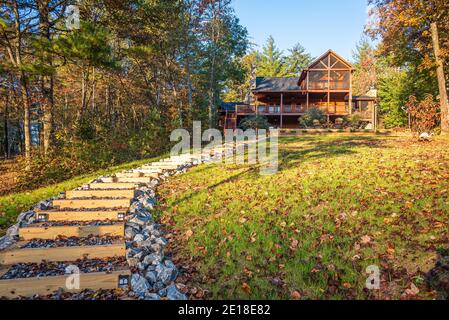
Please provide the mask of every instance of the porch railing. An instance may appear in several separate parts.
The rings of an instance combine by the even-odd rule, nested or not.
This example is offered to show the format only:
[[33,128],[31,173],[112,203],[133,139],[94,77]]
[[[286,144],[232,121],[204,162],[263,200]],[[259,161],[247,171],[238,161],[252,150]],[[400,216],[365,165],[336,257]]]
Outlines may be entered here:
[[[304,104],[300,105],[283,105],[282,110],[280,105],[264,105],[258,106],[258,114],[263,115],[280,115],[281,113],[285,115],[292,114],[302,114],[306,112],[307,108],[308,107]],[[315,103],[311,102],[308,108],[315,108],[319,109],[323,111],[327,114],[343,114],[349,112],[348,105],[344,103],[336,103],[332,102],[328,107],[326,102],[321,102]],[[256,114],[256,106],[252,105],[237,105],[236,108],[236,113],[240,115],[247,115]]]
[[[280,105],[262,105],[257,107],[258,113],[262,115],[280,115],[281,113],[288,114],[298,114],[303,113],[307,110],[305,105],[283,105],[282,110]],[[252,105],[238,105],[236,108],[237,114],[256,114],[256,106]]]

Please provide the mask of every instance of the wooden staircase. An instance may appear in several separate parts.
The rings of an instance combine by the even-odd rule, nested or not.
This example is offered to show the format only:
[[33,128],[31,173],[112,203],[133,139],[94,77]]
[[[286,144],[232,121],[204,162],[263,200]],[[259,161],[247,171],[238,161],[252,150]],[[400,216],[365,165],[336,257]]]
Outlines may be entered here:
[[[14,278],[1,280],[16,264],[39,264],[43,265],[54,262],[75,265],[92,261],[113,261],[120,259],[125,260],[126,247],[124,238],[125,220],[136,190],[140,185],[149,183],[165,172],[177,169],[184,165],[191,163],[192,159],[201,159],[201,154],[193,156],[181,156],[164,160],[130,171],[122,172],[111,177],[104,177],[95,182],[76,190],[67,191],[64,198],[54,200],[52,209],[36,211],[36,223],[20,228],[19,233],[20,241],[6,250],[0,252],[0,297],[9,298],[38,295],[45,296],[62,289],[66,292],[79,292],[86,289],[93,290],[110,290],[120,288],[129,288],[131,271],[128,266],[122,265],[115,270],[104,272],[89,272],[80,274],[80,287],[75,289],[67,289],[66,282],[68,275],[64,274],[49,276],[34,276],[27,278]],[[107,244],[84,245],[90,239],[104,239]],[[71,245],[61,245],[65,241]],[[41,247],[35,243],[45,243]]]

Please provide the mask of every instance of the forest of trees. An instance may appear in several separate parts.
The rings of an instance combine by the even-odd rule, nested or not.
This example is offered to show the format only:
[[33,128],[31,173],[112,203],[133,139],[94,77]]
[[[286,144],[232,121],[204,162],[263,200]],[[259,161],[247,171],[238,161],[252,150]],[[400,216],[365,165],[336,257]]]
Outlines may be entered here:
[[[175,128],[191,128],[192,120],[202,120],[204,126],[215,127],[217,123],[217,109],[222,101],[244,101],[247,97],[254,76],[296,76],[314,59],[299,43],[285,53],[277,48],[272,36],[258,52],[250,45],[247,32],[234,13],[231,0],[84,0],[79,2],[64,0],[0,0],[0,156],[17,158],[21,171],[20,180],[27,184],[56,182],[72,176],[126,161],[159,154],[169,148],[169,132]],[[374,86],[378,91],[382,124],[387,128],[408,126],[406,107],[412,95],[418,102],[428,100],[430,95],[439,105],[442,132],[449,132],[447,92],[449,55],[449,3],[444,0],[369,0],[372,10],[372,21],[366,26],[366,34],[354,50],[354,94],[364,94]],[[78,12],[80,17],[78,27],[76,19]]]
[[[43,181],[48,183],[116,163],[158,154],[169,148],[169,133],[173,128],[191,127],[192,120],[202,120],[205,126],[213,126],[216,121],[216,109],[220,102],[220,94],[226,81],[241,78],[243,74],[239,60],[246,52],[248,47],[247,32],[240,24],[231,6],[231,0],[123,0],[119,1],[99,0],[68,1],[62,0],[1,0],[0,5],[0,100],[2,156],[20,156],[23,178],[28,183]],[[78,11],[80,18],[78,27],[76,23]]]

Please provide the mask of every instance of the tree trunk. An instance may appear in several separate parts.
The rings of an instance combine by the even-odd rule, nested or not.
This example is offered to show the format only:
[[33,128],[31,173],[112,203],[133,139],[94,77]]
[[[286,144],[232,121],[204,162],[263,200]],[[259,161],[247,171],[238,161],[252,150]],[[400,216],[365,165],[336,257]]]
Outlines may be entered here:
[[27,79],[23,72],[21,72],[20,76],[21,92],[21,96],[24,110],[24,117],[23,121],[24,129],[24,138],[25,158],[29,161],[31,158],[31,137],[30,132],[31,134],[30,125],[30,105],[31,105],[28,92],[28,86]]
[[438,81],[440,102],[441,112],[441,130],[443,134],[449,134],[449,105],[447,93],[445,76],[444,71],[444,63],[440,55],[440,49],[438,29],[436,22],[431,22],[431,29],[433,46],[436,64],[437,66],[437,75]]
[[[53,123],[54,95],[54,77],[52,73],[43,76],[42,78],[41,87],[43,99],[43,150],[45,155],[47,155],[51,145],[51,139]],[[51,37],[49,17],[49,1],[44,0],[42,1],[37,1],[39,16],[40,37],[51,43]],[[52,68],[53,62],[51,53],[43,52],[42,55],[42,61],[47,67]]]
[[88,72],[85,71],[83,67],[82,73],[81,86],[81,109],[78,118],[79,121],[82,118],[85,112],[87,105],[87,95],[86,84],[88,77]]
[[8,92],[6,96],[6,100],[4,116],[4,153],[5,159],[8,159],[9,157],[9,145],[8,126],[9,114],[9,110],[10,92],[8,88]]
[[15,67],[19,70],[18,74],[18,78],[20,85],[20,94],[22,99],[24,120],[23,132],[24,134],[24,140],[23,138],[25,153],[25,157],[27,161],[27,169],[29,168],[28,164],[31,157],[31,148],[30,125],[30,108],[31,104],[28,89],[28,83],[26,75],[23,69],[22,60],[22,40],[21,19],[19,5],[18,1],[14,1],[13,6],[15,18],[15,36],[16,36],[14,48],[15,53],[15,57],[13,57],[12,48],[9,49],[10,56]]
[[95,67],[93,67],[92,70],[92,104],[92,111],[95,112],[96,110],[96,88],[95,71]]

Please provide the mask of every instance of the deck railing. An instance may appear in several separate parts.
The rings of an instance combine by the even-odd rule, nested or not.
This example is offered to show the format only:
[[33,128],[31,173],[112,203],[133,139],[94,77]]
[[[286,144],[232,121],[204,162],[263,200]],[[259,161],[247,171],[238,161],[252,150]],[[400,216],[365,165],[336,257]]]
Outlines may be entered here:
[[[308,107],[304,104],[300,105],[283,105],[282,110],[280,105],[264,105],[258,106],[258,114],[263,115],[281,115],[281,113],[285,115],[294,114],[302,114],[306,112],[307,108]],[[323,111],[327,114],[343,114],[348,113],[348,106],[344,103],[336,103],[332,102],[328,107],[326,102],[321,102],[315,103],[311,102],[308,108],[315,108],[319,109]],[[256,106],[252,105],[238,105],[236,108],[236,113],[240,115],[249,115],[256,114]]]

